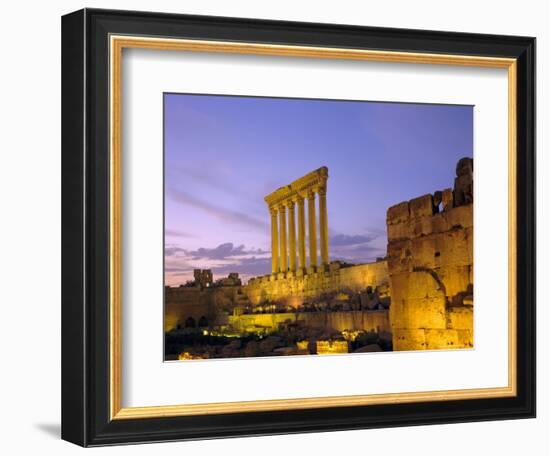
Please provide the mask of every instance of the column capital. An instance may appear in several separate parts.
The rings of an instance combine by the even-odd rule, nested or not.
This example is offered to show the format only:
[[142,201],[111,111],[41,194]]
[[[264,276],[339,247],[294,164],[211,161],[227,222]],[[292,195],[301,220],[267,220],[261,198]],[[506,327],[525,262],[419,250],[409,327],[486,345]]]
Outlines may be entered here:
[[295,203],[299,204],[303,204],[305,199],[305,196],[298,192],[296,192],[292,197],[292,201]]
[[285,206],[290,209],[294,208],[295,204],[295,202],[293,198],[286,200],[284,203]]
[[312,188],[310,188],[306,190],[306,197],[311,200],[314,200],[315,198],[316,189]]

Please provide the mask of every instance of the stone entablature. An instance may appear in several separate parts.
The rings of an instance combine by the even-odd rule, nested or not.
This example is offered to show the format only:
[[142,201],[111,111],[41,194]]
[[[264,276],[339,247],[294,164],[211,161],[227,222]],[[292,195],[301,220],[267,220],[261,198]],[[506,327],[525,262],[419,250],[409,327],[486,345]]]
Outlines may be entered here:
[[264,198],[267,204],[271,207],[284,203],[297,195],[305,198],[310,190],[316,192],[326,187],[328,178],[328,168],[324,166],[303,176],[289,184],[279,188]]
[[[301,271],[315,272],[318,266],[317,249],[317,224],[315,196],[319,195],[319,238],[321,261],[324,269],[328,268],[329,262],[328,237],[328,220],[326,200],[328,173],[328,167],[322,167],[305,175],[289,184],[278,189],[265,197],[270,214],[271,224],[272,274]],[[307,269],[305,203],[307,199],[309,246],[309,269]]]

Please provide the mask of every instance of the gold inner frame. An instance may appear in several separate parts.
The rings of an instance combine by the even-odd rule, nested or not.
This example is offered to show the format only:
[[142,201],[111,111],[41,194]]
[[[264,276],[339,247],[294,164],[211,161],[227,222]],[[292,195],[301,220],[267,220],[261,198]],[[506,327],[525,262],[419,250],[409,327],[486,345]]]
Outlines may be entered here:
[[[231,413],[284,410],[417,402],[509,397],[517,395],[517,376],[516,367],[517,343],[516,328],[517,306],[516,275],[517,258],[516,245],[517,226],[516,215],[516,192],[517,170],[516,166],[517,90],[517,59],[476,56],[399,52],[248,43],[124,36],[111,35],[110,40],[110,252],[110,404],[111,419],[150,418]],[[122,374],[121,370],[122,286],[122,260],[121,251],[122,219],[121,140],[122,52],[124,48],[262,55],[325,59],[355,60],[497,68],[508,69],[508,181],[509,185],[508,204],[509,213],[508,222],[508,385],[504,387],[416,392],[254,401],[122,408],[121,402]]]

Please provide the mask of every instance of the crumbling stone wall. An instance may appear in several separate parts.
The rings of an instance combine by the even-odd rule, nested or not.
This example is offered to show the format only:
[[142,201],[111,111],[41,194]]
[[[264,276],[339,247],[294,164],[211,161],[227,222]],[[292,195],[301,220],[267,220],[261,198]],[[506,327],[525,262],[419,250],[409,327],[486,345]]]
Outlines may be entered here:
[[290,273],[285,277],[282,273],[280,276],[268,275],[251,279],[244,289],[252,305],[256,305],[266,301],[275,301],[283,299],[287,299],[299,305],[302,299],[319,296],[323,294],[347,290],[355,292],[359,292],[370,286],[374,289],[378,286],[387,285],[388,281],[387,261],[378,261],[378,262],[342,267],[338,262],[331,263],[328,271],[321,270],[303,275]]
[[[188,322],[208,321],[208,326],[228,324],[227,316],[232,324],[238,327],[260,325],[258,326],[275,327],[290,315],[298,320],[303,320],[314,326],[325,326],[339,331],[347,329],[382,330],[389,333],[389,326],[386,309],[379,314],[373,311],[381,300],[389,301],[389,297],[382,299],[378,291],[383,288],[388,293],[388,276],[386,260],[373,263],[341,267],[338,263],[332,263],[329,271],[320,271],[299,276],[290,274],[286,277],[265,276],[251,279],[247,285],[241,287],[240,280],[232,280],[230,285],[223,285],[225,281],[217,281],[218,286],[202,286],[196,281],[193,286],[165,287],[165,308],[164,327],[165,331],[186,327]],[[295,314],[278,313],[266,314],[240,315],[239,309],[252,307],[270,301],[284,300],[292,307],[299,307],[306,298],[320,296],[326,293],[336,293],[341,290],[358,293],[362,307],[370,312],[330,312],[327,318],[327,312]],[[374,290],[370,294],[364,290],[369,289]],[[228,279],[234,279],[235,275],[230,275]],[[350,311],[354,305],[349,304]]]
[[388,269],[392,300],[390,315],[394,350],[409,350],[467,348],[473,347],[473,161],[468,158],[459,160],[454,188],[422,196],[390,207],[387,212],[388,244]]
[[198,269],[194,269],[194,280],[197,285],[202,287],[206,287],[212,285],[213,279],[213,275],[211,270],[209,269],[203,269],[205,270]]
[[320,328],[339,332],[348,331],[363,331],[375,333],[381,333],[390,334],[390,324],[387,310],[377,310],[375,311],[320,312],[288,313],[248,314],[236,316],[234,315],[228,317],[227,323],[239,331],[248,332],[256,332],[260,329],[265,329],[271,331],[276,330],[281,324],[288,323],[297,323],[302,322],[307,328]]
[[185,327],[188,321],[194,322],[197,326],[200,320],[208,322],[207,326],[211,326],[217,324],[217,320],[223,312],[230,312],[243,301],[247,301],[246,295],[242,292],[242,287],[238,286],[201,287],[199,286],[189,287],[184,286],[180,287],[165,287],[164,329],[167,331],[181,327]]

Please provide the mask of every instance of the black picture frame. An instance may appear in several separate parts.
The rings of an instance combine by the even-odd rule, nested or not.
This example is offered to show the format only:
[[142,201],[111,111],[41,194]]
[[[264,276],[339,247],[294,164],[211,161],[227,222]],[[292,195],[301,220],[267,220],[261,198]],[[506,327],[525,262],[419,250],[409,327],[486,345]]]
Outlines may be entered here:
[[[524,418],[535,417],[535,42],[535,38],[320,24],[107,10],[85,9],[64,16],[62,20],[62,438],[82,446],[325,431]],[[246,42],[459,55],[517,58],[517,221],[517,285],[517,393],[515,397],[442,401],[209,415],[117,420],[110,420],[109,280],[109,38],[113,34]]]

